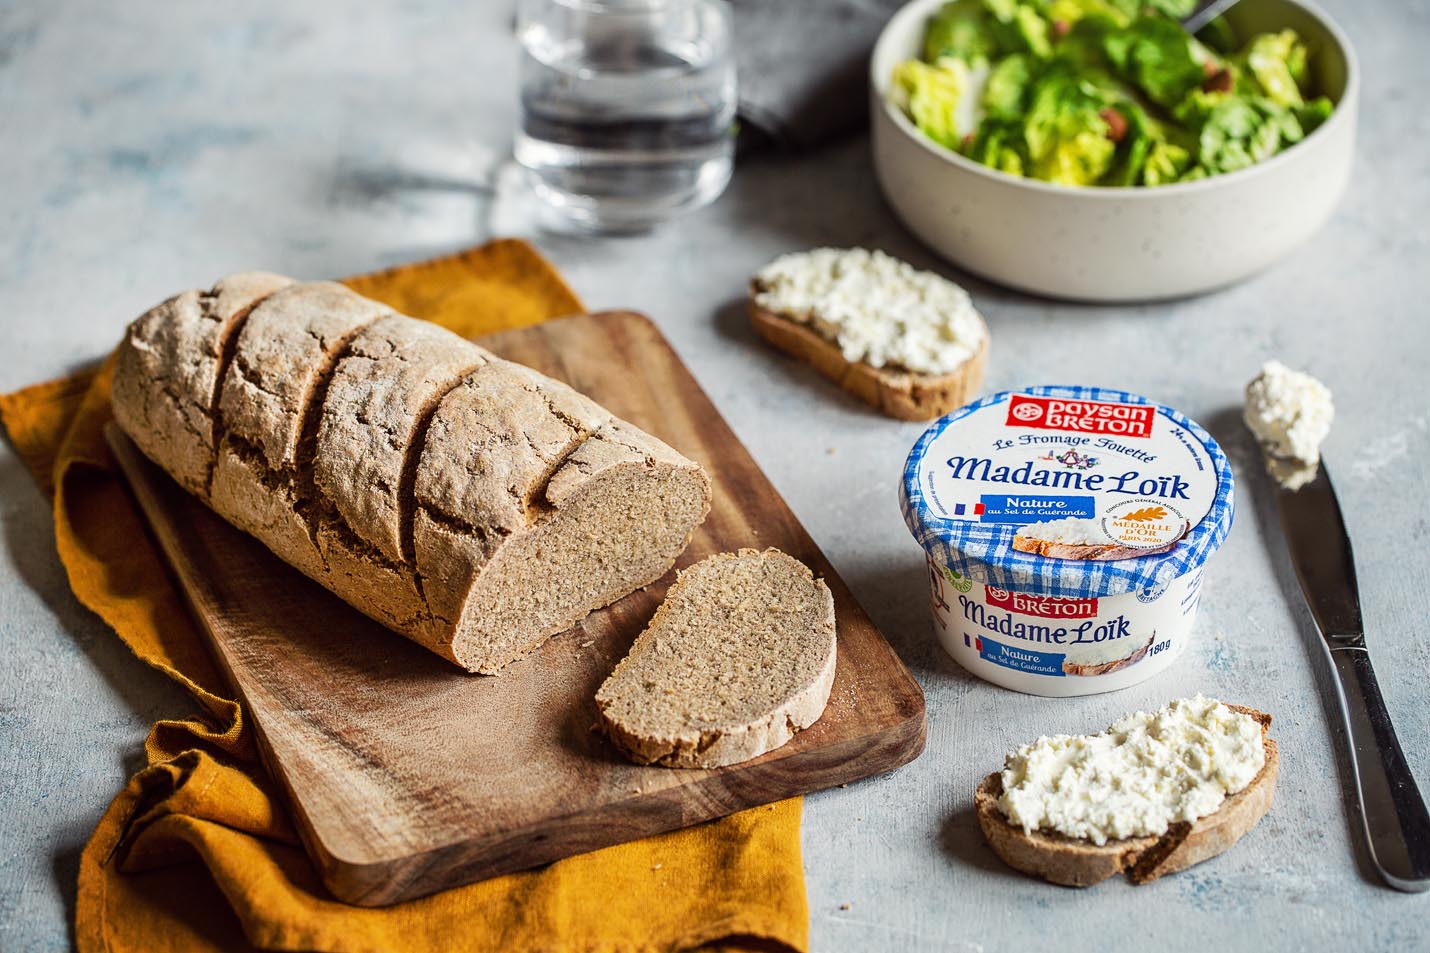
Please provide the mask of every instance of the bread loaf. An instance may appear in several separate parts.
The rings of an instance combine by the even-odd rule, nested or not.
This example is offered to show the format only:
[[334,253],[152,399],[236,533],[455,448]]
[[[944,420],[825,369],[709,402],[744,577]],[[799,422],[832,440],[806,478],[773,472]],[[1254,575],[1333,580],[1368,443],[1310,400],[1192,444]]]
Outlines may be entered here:
[[471,671],[494,672],[601,607],[658,578],[669,569],[710,507],[710,481],[698,465],[566,386],[428,323],[405,317],[340,285],[252,273],[224,278],[209,292],[186,292],[156,307],[131,325],[118,351],[113,389],[115,419],[141,450],[216,512],[366,614]]

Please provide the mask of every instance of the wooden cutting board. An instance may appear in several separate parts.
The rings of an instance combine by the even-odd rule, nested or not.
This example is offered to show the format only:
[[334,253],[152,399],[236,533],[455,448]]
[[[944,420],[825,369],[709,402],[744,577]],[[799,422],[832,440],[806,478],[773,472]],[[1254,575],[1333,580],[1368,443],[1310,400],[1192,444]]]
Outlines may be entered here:
[[742,809],[885,772],[915,758],[923,749],[926,726],[921,690],[652,322],[636,313],[615,312],[558,320],[482,340],[495,352],[561,379],[705,465],[715,484],[714,508],[678,565],[740,547],[778,547],[809,564],[834,592],[839,665],[824,717],[783,747],[750,762],[713,770],[675,770],[631,764],[595,731],[594,693],[652,615],[675,573],[595,614],[498,676],[473,676],[373,622],[291,568],[184,492],[111,425],[110,444],[219,661],[253,720],[266,764],[288,793],[303,839],[332,894],[353,904],[382,905],[722,816]]

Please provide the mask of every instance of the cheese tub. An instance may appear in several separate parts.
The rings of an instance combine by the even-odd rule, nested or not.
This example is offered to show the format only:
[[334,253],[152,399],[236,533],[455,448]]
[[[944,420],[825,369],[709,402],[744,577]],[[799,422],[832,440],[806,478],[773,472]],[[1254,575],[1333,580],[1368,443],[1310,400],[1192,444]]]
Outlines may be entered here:
[[940,419],[921,436],[906,460],[900,503],[909,529],[926,552],[934,628],[945,650],[971,673],[1006,688],[1046,696],[1073,696],[1120,689],[1160,673],[1178,658],[1190,637],[1208,560],[1225,538],[1233,519],[1233,477],[1225,454],[1205,430],[1175,410],[1123,391],[1077,386],[1048,386],[994,394]]

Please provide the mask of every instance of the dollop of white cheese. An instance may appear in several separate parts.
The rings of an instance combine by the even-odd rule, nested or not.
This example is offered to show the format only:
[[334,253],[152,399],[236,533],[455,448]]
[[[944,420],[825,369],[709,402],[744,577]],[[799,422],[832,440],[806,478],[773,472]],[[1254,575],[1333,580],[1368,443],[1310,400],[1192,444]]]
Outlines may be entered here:
[[1098,520],[1088,518],[1069,517],[1052,520],[1034,522],[1018,528],[1016,535],[1035,540],[1073,545],[1090,545],[1107,544],[1113,541],[1102,528]]
[[753,300],[760,307],[808,326],[838,345],[846,361],[861,361],[877,368],[891,366],[927,374],[946,374],[958,368],[977,352],[987,331],[964,288],[931,272],[921,271],[878,250],[820,248],[779,257],[755,275]]
[[1103,732],[1090,735],[1044,737],[1009,754],[1002,774],[1003,792],[998,805],[1008,820],[1026,831],[1053,831],[1100,845],[1114,839],[1163,835],[1173,822],[1194,821],[1216,811],[1227,797],[1246,788],[1266,763],[1260,723],[1214,699],[1199,696],[1177,700],[1154,712],[1137,712],[1123,717]]
[[1334,416],[1331,390],[1310,374],[1294,371],[1275,360],[1266,363],[1257,377],[1247,384],[1243,417],[1246,424],[1267,452],[1270,472],[1286,489],[1297,489],[1315,478],[1319,466],[1321,445],[1329,433]]

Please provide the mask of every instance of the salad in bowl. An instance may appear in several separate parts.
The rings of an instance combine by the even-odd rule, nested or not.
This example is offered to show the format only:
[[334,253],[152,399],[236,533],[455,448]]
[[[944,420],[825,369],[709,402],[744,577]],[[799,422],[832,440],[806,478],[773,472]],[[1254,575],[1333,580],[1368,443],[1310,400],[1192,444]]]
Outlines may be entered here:
[[951,0],[928,19],[920,56],[895,65],[888,97],[928,139],[981,165],[1012,175],[1068,186],[1157,186],[1206,178],[1255,165],[1298,143],[1332,115],[1332,100],[1315,90],[1305,41],[1293,28],[1240,36],[1219,18],[1194,38],[1176,21],[1191,12],[1196,0]]

